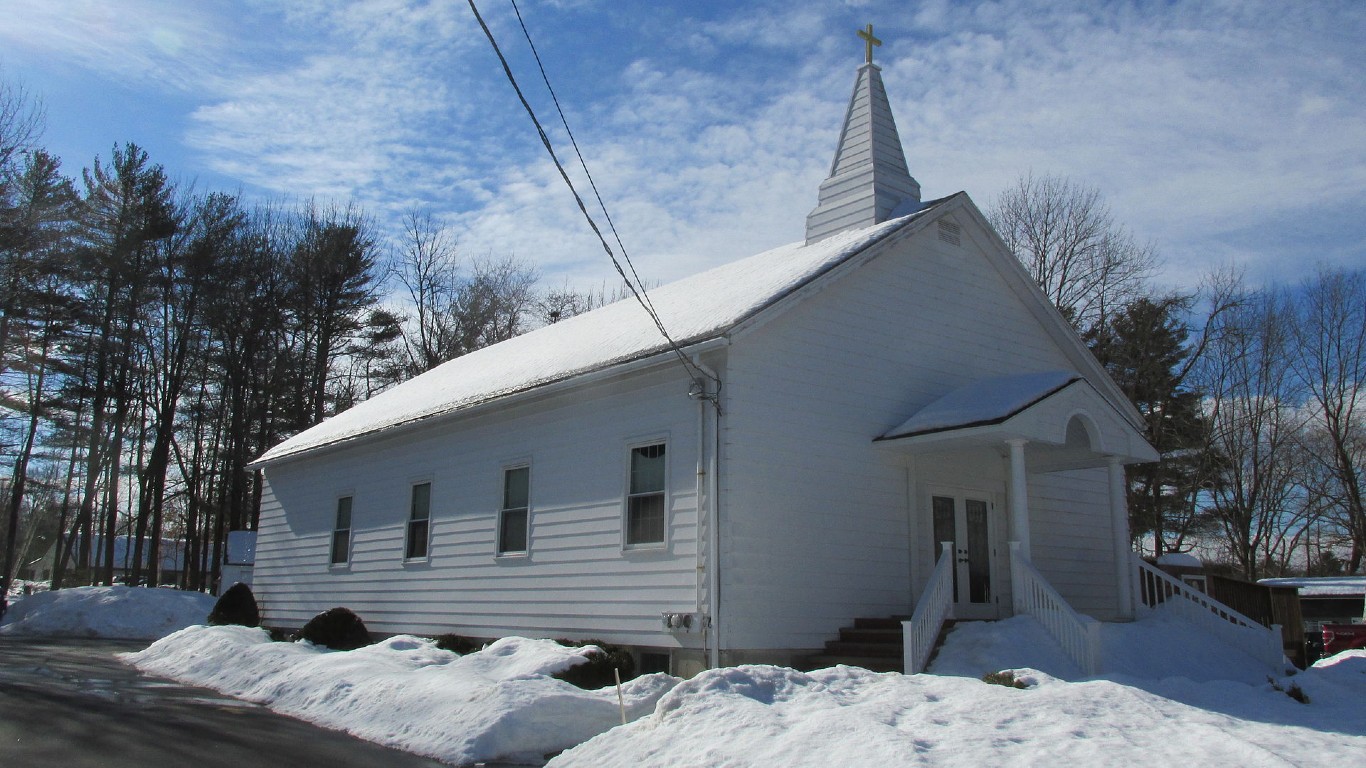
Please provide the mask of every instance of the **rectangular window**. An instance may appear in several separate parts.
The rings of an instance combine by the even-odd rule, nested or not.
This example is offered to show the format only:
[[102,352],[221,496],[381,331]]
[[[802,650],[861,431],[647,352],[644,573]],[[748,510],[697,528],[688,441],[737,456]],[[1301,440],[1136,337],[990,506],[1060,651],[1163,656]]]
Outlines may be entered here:
[[665,486],[666,482],[665,443],[659,443],[631,448],[629,487],[627,506],[625,542],[627,546],[663,545],[665,538]]
[[410,514],[408,521],[405,554],[405,559],[421,559],[427,557],[428,550],[431,483],[413,484],[411,493]]
[[351,530],[352,497],[347,496],[338,499],[333,534],[330,564],[343,564],[348,562]]
[[503,499],[499,514],[498,554],[524,554],[528,549],[529,495],[529,466],[504,469]]

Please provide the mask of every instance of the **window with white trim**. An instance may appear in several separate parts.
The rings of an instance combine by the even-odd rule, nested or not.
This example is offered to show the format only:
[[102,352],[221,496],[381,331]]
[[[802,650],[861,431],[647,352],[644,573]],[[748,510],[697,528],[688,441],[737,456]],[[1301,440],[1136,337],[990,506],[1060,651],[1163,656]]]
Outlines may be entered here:
[[425,559],[428,553],[431,482],[415,484],[411,487],[410,507],[405,546],[405,559]]
[[351,534],[352,496],[338,497],[332,539],[330,561],[332,565],[344,564],[349,562],[349,553]]
[[660,545],[665,543],[666,512],[666,445],[662,442],[633,447],[630,453],[630,471],[625,526],[625,544],[629,547]]
[[498,542],[497,555],[515,554],[525,554],[528,550],[529,510],[529,465],[503,469],[503,496],[498,518]]

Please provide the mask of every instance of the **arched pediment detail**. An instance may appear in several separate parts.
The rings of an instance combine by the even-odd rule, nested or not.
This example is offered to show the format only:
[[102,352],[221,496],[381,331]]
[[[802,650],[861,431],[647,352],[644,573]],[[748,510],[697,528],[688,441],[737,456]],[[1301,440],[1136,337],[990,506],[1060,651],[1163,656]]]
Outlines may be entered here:
[[1100,453],[1106,452],[1101,442],[1099,428],[1091,417],[1085,411],[1075,411],[1070,416],[1067,422],[1065,434],[1065,445],[1070,449],[1085,449]]

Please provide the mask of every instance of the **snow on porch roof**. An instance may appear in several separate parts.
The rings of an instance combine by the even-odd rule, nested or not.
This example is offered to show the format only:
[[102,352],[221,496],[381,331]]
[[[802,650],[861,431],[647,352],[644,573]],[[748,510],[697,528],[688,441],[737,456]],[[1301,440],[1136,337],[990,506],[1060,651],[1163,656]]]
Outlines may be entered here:
[[1070,371],[1047,371],[981,379],[955,389],[924,407],[904,423],[881,436],[877,440],[889,440],[923,434],[1000,423],[1023,411],[1081,378],[1078,374]]
[[[476,405],[667,351],[668,346],[643,309],[631,298],[541,328],[453,360],[371,398],[273,447],[252,464],[256,467],[310,451],[470,408]],[[808,246],[800,243],[784,246],[703,272],[650,291],[649,298],[673,337],[682,347],[715,338],[911,222],[924,217],[957,195],[928,203],[916,213],[867,228],[844,232]]]

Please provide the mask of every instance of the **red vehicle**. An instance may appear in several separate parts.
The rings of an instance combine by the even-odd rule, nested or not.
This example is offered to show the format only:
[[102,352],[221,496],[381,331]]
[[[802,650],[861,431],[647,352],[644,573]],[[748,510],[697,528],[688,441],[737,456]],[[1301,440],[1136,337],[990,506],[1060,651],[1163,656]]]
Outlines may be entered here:
[[1366,649],[1366,624],[1323,624],[1322,628],[1323,644],[1323,656],[1328,657],[1345,650],[1358,649]]

